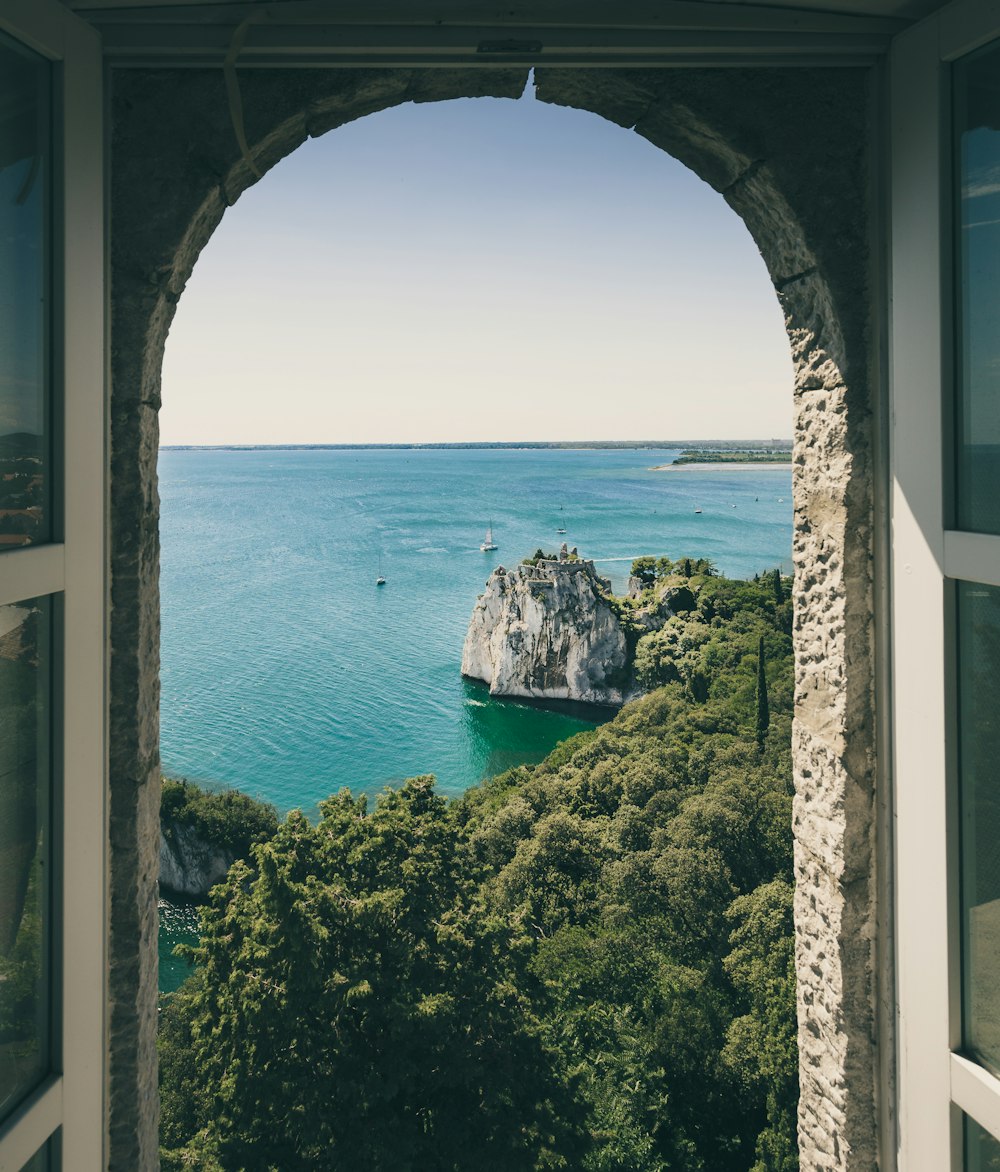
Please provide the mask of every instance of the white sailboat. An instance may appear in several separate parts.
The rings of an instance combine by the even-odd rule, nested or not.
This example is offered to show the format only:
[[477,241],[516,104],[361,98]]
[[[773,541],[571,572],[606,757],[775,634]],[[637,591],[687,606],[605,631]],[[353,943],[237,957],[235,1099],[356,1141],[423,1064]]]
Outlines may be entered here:
[[564,525],[564,520],[562,516],[563,510],[563,506],[560,506],[559,526],[556,530],[557,534],[566,534],[566,529]]
[[488,552],[497,550],[498,546],[494,542],[493,537],[492,520],[491,518],[483,541],[480,546],[481,552]]
[[379,565],[378,574],[375,582],[376,586],[381,586],[385,584],[386,580],[382,573],[381,564],[381,555],[379,555]]

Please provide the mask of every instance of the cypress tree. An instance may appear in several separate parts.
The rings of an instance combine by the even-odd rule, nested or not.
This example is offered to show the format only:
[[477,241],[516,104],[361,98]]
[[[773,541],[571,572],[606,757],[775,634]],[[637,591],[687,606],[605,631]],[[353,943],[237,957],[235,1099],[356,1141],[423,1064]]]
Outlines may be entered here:
[[759,748],[762,750],[769,726],[769,710],[765,664],[764,638],[762,634],[759,638],[758,654],[756,722],[756,737]]
[[773,575],[773,581],[775,601],[779,605],[785,601],[784,592],[779,568],[775,568]]

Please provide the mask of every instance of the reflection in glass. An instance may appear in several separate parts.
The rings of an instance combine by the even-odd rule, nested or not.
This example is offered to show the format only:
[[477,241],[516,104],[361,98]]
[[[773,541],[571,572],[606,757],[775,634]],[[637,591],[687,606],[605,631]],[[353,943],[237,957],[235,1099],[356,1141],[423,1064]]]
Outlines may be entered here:
[[48,62],[0,35],[0,550],[51,538],[49,445],[50,301],[51,68]]
[[961,529],[1000,535],[1000,379],[1000,45],[994,44],[956,64],[954,76],[955,133],[957,177],[957,266],[956,294],[958,367],[956,438],[956,522]]
[[964,1166],[965,1172],[1000,1172],[1000,1143],[990,1134],[969,1117],[965,1115],[965,1155]]
[[4,1119],[47,1073],[50,1067],[51,969],[51,797],[50,744],[51,618],[49,601],[43,599],[0,607],[0,873],[0,1120]]
[[31,1159],[21,1170],[21,1172],[54,1172],[59,1166],[58,1149],[61,1132],[57,1132]]
[[963,1012],[965,1045],[987,1068],[1000,1075],[1000,982],[996,980],[1000,967],[1000,786],[996,772],[1000,763],[1000,589],[958,581],[959,752],[961,833],[961,892],[963,940]]

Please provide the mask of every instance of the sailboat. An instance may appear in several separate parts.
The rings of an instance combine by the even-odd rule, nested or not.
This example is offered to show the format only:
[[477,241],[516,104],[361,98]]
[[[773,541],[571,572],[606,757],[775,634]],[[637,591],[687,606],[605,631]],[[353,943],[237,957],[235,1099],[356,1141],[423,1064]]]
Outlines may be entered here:
[[[563,519],[560,515],[559,521],[559,526],[556,530],[557,534],[566,534],[566,529],[563,525]],[[563,506],[560,506],[560,514],[562,514],[563,510]]]
[[376,586],[383,586],[386,582],[386,580],[382,573],[381,566],[381,555],[379,555],[379,565],[378,574],[375,582]]
[[483,541],[480,547],[482,552],[490,552],[498,549],[498,546],[493,542],[492,520],[491,518]]

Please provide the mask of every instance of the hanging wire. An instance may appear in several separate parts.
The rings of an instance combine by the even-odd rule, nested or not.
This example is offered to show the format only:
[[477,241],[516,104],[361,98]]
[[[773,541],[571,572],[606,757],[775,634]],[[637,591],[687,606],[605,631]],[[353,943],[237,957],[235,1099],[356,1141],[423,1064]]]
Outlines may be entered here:
[[224,76],[229,110],[234,133],[243,159],[256,177],[261,180],[263,175],[251,153],[246,137],[242,101],[236,69],[236,62],[245,42],[251,24],[267,14],[263,10],[247,17],[235,28],[223,66]]

